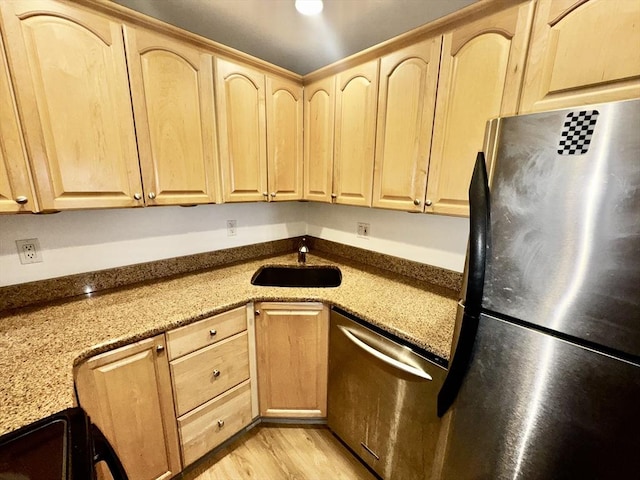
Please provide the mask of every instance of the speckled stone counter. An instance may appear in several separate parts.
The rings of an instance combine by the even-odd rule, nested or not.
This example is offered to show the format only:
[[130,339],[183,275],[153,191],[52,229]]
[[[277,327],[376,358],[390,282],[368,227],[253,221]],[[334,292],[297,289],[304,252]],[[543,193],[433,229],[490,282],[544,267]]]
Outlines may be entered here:
[[180,326],[252,301],[321,301],[338,306],[391,333],[443,358],[448,359],[455,318],[457,293],[431,284],[345,260],[337,261],[312,255],[308,256],[308,264],[331,264],[340,267],[343,277],[341,286],[336,288],[289,288],[252,286],[250,282],[252,275],[260,266],[268,264],[295,264],[296,254],[286,254],[164,280],[160,280],[41,306],[16,310],[0,318],[0,435],[50,414],[74,405],[73,366],[94,355]]

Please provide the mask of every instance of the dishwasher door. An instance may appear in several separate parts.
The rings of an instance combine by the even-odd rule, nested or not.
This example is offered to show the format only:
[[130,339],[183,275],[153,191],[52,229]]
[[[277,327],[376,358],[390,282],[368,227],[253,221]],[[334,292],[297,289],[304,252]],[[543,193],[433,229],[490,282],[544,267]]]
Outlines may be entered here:
[[410,349],[378,334],[332,309],[330,324],[328,407],[328,427],[339,437],[366,463],[385,480],[413,480],[430,479],[440,427],[440,420],[436,413],[437,394],[446,375],[446,369],[417,354]]

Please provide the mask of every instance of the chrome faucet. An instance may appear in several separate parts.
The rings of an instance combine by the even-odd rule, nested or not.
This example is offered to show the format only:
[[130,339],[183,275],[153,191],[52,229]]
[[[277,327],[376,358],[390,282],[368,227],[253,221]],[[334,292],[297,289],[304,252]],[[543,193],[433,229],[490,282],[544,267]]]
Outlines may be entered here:
[[299,247],[298,252],[298,263],[303,265],[306,264],[306,256],[309,251],[309,249],[306,245],[306,238],[303,237],[301,246]]

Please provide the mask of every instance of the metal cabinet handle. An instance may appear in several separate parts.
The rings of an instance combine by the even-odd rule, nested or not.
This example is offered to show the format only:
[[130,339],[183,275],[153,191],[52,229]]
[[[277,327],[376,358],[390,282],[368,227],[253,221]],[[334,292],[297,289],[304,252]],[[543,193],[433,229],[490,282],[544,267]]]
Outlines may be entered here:
[[338,327],[350,341],[368,353],[377,358],[385,363],[405,372],[416,376],[423,379],[431,381],[432,377],[427,373],[422,370],[410,365],[408,365],[389,356],[379,351],[368,345],[357,337],[346,327],[338,325]]
[[158,353],[163,352],[165,348],[162,344],[156,346],[156,350]]
[[221,372],[219,370],[215,369],[213,372],[213,376],[214,378],[218,378],[219,377]]
[[15,200],[17,204],[23,205],[27,203],[28,202],[28,198],[25,196],[18,196]]
[[217,335],[217,330],[213,329],[212,328],[209,332],[211,337],[213,337]]
[[413,205],[419,206],[421,202],[419,199],[414,199],[413,203],[415,204]]
[[224,419],[223,421],[222,419],[217,421],[217,424],[219,428],[223,428],[225,424]]
[[262,195],[265,197],[268,197],[268,193],[265,191],[263,193],[262,191]]
[[276,193],[274,192],[273,192],[269,195],[273,198],[277,197],[276,196]]
[[331,198],[335,200],[337,198],[337,194],[333,193],[331,194]]
[[255,315],[260,315],[261,311],[257,309],[256,311],[255,309]]
[[135,194],[134,192],[133,198],[138,201],[142,199],[142,195],[140,193],[136,192]]
[[432,201],[428,199],[427,199],[425,203],[426,206],[430,206],[432,205]]
[[154,200],[152,199],[156,198],[156,194],[153,192],[151,192],[148,194],[148,198]]

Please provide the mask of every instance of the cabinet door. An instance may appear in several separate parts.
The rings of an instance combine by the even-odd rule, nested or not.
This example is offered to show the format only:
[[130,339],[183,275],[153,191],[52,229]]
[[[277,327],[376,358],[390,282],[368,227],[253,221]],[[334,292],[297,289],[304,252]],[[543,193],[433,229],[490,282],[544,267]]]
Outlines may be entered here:
[[172,398],[170,375],[163,335],[154,337],[96,356],[80,366],[76,374],[76,383],[80,405],[85,409],[93,421],[103,432],[118,454],[131,480],[169,479],[181,470],[176,423]]
[[380,66],[380,90],[379,94],[373,202],[374,207],[422,212],[425,197],[436,93],[441,37],[436,37],[397,51],[382,58]]
[[38,210],[36,198],[32,190],[26,152],[24,147],[5,57],[3,43],[0,37],[0,213],[11,212],[34,212]]
[[217,189],[217,149],[215,144],[212,57],[189,45],[146,30],[125,26],[124,30],[127,50],[127,56],[142,175],[147,205],[202,204],[216,202]]
[[298,200],[302,198],[303,174],[303,152],[302,148],[303,138],[303,90],[300,84],[273,77],[267,77],[266,81],[267,93],[267,133],[268,155],[268,178],[270,201]]
[[378,79],[378,59],[337,74],[334,173],[333,192],[336,196],[335,203],[364,206],[371,206],[376,126]]
[[234,202],[267,200],[267,162],[265,112],[265,80],[263,74],[248,67],[243,66],[216,57],[216,97],[219,125],[220,159],[222,172],[223,194],[225,202]]
[[267,417],[326,417],[328,352],[328,308],[320,303],[264,303],[256,304],[258,315],[256,319],[256,347],[258,354],[258,383],[260,414]]
[[522,74],[534,4],[529,2],[483,17],[444,34],[436,106],[431,160],[429,170],[426,203],[426,212],[463,216],[468,215],[468,188],[477,152],[482,150],[486,123],[491,118],[516,113],[522,81]]
[[313,201],[332,202],[334,140],[335,94],[335,77],[333,76],[304,86],[304,199]]
[[142,202],[135,199],[142,192],[134,132],[121,25],[114,21],[71,4],[42,0],[28,2],[9,0],[0,2],[0,7],[9,63],[15,83],[17,103],[22,120],[26,145],[32,162],[34,179],[39,193],[40,205],[44,210],[111,207],[142,206]]
[[527,112],[547,110],[640,97],[640,2],[633,0],[579,0],[542,0],[538,2],[522,96],[521,112]]

